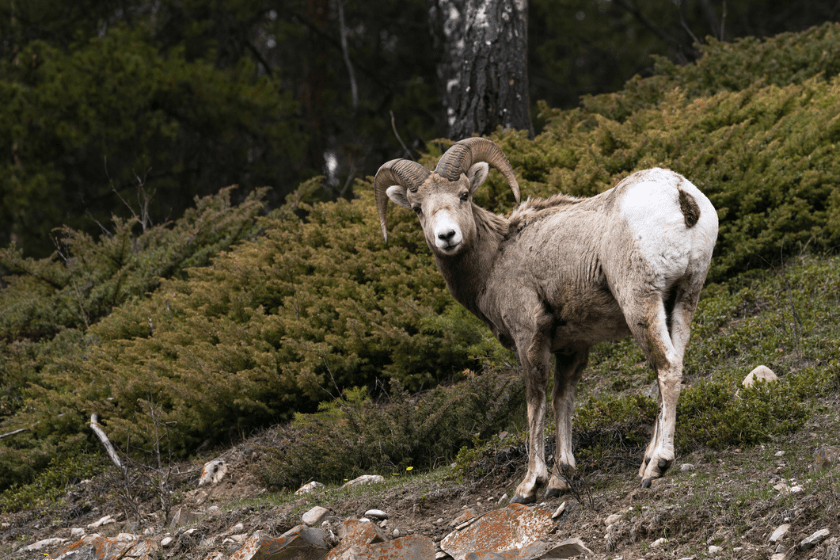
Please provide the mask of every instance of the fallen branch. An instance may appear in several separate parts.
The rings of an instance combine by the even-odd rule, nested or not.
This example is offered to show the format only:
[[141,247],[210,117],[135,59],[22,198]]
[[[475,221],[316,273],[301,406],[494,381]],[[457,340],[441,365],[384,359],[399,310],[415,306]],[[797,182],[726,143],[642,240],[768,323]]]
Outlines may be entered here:
[[114,447],[98,422],[98,414],[94,413],[91,415],[90,426],[101,442],[111,460],[118,468],[124,472],[126,470],[119,458]]
[[15,435],[24,431],[28,430],[30,428],[25,427],[24,428],[18,429],[11,432],[0,435],[0,439],[1,439]]

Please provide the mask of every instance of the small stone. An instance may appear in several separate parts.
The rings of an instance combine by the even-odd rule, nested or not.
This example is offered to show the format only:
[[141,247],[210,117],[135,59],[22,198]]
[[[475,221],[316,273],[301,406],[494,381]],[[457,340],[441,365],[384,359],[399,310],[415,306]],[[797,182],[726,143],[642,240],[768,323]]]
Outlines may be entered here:
[[780,541],[790,529],[790,524],[785,523],[787,524],[783,524],[776,528],[769,538],[769,543],[774,544]]
[[199,481],[198,486],[209,484],[216,484],[221,481],[227,471],[227,465],[223,459],[216,459],[206,463],[202,469]]
[[682,472],[686,472],[691,471],[695,469],[695,465],[694,465],[690,463],[685,463],[680,465],[680,471]]
[[505,493],[499,498],[498,503],[500,505],[506,502],[509,498],[509,497],[507,493]]
[[606,526],[610,526],[614,524],[620,520],[621,519],[621,515],[617,514],[611,514],[605,519],[604,523]]
[[110,515],[106,515],[106,516],[91,524],[87,525],[87,528],[93,529],[98,528],[105,525],[112,524],[116,522]]
[[785,553],[776,553],[772,555],[771,554],[770,560],[784,560],[785,558]]
[[71,528],[70,531],[70,536],[73,538],[80,538],[84,536],[86,531],[82,528],[77,527],[75,528]]
[[779,452],[778,450],[775,454],[776,457],[782,457],[785,455],[785,451],[781,450]]
[[798,546],[800,550],[808,550],[820,544],[829,536],[830,532],[828,529],[821,529],[800,542]]
[[439,524],[440,524],[444,522],[443,518],[438,518],[436,522],[434,523]]
[[388,520],[386,519],[382,521],[381,522],[379,525],[381,528],[386,528],[388,525]]
[[556,519],[562,515],[566,508],[566,503],[565,501],[553,512],[552,517],[552,519]]
[[436,552],[435,557],[436,560],[441,560],[441,559],[449,557],[449,556],[446,552],[440,551],[438,552]]
[[668,539],[663,537],[658,539],[653,542],[651,546],[654,547],[658,547],[663,545],[667,543]]
[[380,475],[362,475],[347,482],[340,487],[343,488],[360,485],[385,483],[384,477]]
[[23,548],[22,550],[29,552],[39,551],[46,548],[50,548],[64,543],[67,539],[55,538],[49,538],[34,543]]
[[804,488],[800,486],[797,485],[790,488],[790,493],[796,494],[804,492]]
[[364,515],[369,518],[380,519],[387,519],[388,515],[385,511],[378,509],[371,509],[366,511]]
[[240,532],[244,530],[244,525],[241,523],[239,523],[230,529],[230,532],[237,533],[235,532]]
[[401,533],[398,528],[395,528],[393,531],[392,535],[395,539],[396,538],[400,537]]
[[330,511],[325,508],[320,506],[316,506],[311,509],[302,515],[301,519],[303,523],[309,526],[314,526],[321,522],[324,518]]
[[295,495],[301,495],[313,492],[318,491],[324,488],[324,486],[321,482],[313,481],[304,485],[298,489],[295,493]]
[[174,540],[173,537],[171,537],[167,536],[162,539],[160,543],[162,547],[167,547],[171,545]]
[[752,387],[756,381],[761,381],[768,383],[775,382],[778,378],[774,372],[764,365],[760,365],[749,373],[742,382],[743,387]]
[[214,514],[220,511],[220,507],[216,505],[215,505],[208,507],[207,512],[210,514]]
[[708,553],[713,556],[718,554],[722,552],[723,548],[721,547],[712,545],[708,547]]

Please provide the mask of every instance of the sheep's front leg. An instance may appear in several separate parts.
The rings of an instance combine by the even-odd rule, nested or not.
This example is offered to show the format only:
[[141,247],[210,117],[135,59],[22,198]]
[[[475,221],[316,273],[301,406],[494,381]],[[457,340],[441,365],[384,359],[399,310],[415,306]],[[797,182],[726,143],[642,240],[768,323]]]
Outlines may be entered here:
[[570,477],[576,469],[576,462],[573,454],[572,443],[572,426],[571,422],[574,409],[574,398],[577,384],[587,364],[589,349],[585,348],[581,350],[561,352],[555,354],[556,363],[552,401],[555,413],[556,435],[556,446],[554,466],[545,497],[548,498],[558,496],[570,487],[563,477]]
[[544,337],[538,335],[532,338],[526,352],[519,352],[521,365],[525,383],[529,434],[529,449],[528,468],[525,478],[517,487],[515,496],[511,499],[511,503],[532,503],[536,501],[536,487],[548,480],[548,471],[545,461],[544,434],[546,403],[546,392],[550,362],[550,354],[548,342]]

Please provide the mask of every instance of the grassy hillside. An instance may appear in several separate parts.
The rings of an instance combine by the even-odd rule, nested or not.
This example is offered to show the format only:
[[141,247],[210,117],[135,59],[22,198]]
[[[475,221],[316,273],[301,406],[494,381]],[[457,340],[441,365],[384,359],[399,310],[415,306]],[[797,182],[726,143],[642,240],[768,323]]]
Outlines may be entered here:
[[[310,411],[355,387],[380,395],[395,383],[412,393],[467,376],[464,371],[503,370],[513,361],[482,326],[453,302],[436,271],[413,215],[392,207],[390,243],[382,243],[369,180],[356,184],[357,200],[307,204],[307,184],[282,208],[258,219],[259,200],[232,207],[224,194],[199,203],[195,212],[172,224],[146,229],[118,223],[97,242],[68,230],[55,256],[42,260],[23,259],[13,248],[0,252],[0,265],[13,272],[0,292],[0,382],[6,389],[0,431],[28,430],[0,441],[0,487],[28,483],[51,461],[97,450],[85,422],[98,412],[116,444],[126,450],[143,448],[152,432],[151,415],[165,424],[174,451],[185,456],[201,446],[233,441],[253,430]],[[821,54],[840,44],[840,25],[828,24],[818,29],[770,40],[709,45],[695,67],[660,66],[660,76],[630,82],[623,92],[589,99],[575,111],[542,110],[549,124],[534,141],[514,131],[494,134],[516,169],[524,196],[543,196],[560,191],[579,196],[599,193],[637,169],[663,165],[682,173],[700,187],[718,208],[721,226],[710,279],[685,365],[690,380],[705,380],[681,399],[681,446],[759,440],[763,430],[788,430],[807,415],[807,400],[837,377],[837,361],[813,317],[831,318],[814,302],[836,301],[835,260],[810,261],[779,275],[782,260],[805,251],[831,252],[840,240],[840,159],[836,153],[840,130],[840,77]],[[592,392],[579,413],[581,436],[595,451],[605,437],[637,444],[653,410],[650,401],[638,396],[609,397]],[[628,341],[596,351],[594,376],[616,390],[635,386],[645,379],[639,351]],[[731,402],[732,388],[745,367],[760,362],[790,374],[776,389],[744,391]],[[502,178],[494,171],[476,202],[503,213],[513,200]],[[797,303],[787,285],[797,278],[802,301]],[[438,152],[425,155],[423,163],[433,164]],[[403,458],[390,455],[385,463],[400,464]],[[780,86],[768,76],[789,76]],[[758,297],[761,274],[769,282]],[[739,68],[733,81],[726,68]]]

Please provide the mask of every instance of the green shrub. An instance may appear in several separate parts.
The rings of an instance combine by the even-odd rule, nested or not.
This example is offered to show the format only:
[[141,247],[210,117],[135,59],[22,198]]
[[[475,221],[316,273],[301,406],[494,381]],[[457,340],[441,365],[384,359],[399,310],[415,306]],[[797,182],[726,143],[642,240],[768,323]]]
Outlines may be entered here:
[[[66,229],[64,246],[81,257],[31,262],[10,249],[0,253],[4,267],[23,271],[2,290],[0,379],[11,395],[0,403],[7,416],[3,428],[34,427],[26,437],[5,439],[0,447],[42,466],[60,449],[64,439],[85,432],[90,413],[99,413],[116,443],[143,443],[148,427],[142,410],[150,399],[162,406],[163,420],[173,423],[172,442],[180,453],[188,453],[204,441],[227,441],[254,428],[286,420],[353,386],[373,390],[382,379],[394,380],[411,391],[427,389],[468,369],[514,361],[479,323],[449,296],[412,213],[390,205],[390,244],[383,244],[369,180],[356,183],[357,200],[307,204],[310,182],[282,208],[254,222],[257,200],[242,208],[230,206],[222,196],[173,226],[134,237],[125,223],[97,242]],[[784,310],[809,303],[801,301],[775,309],[772,322],[756,314],[797,281],[808,298],[837,295],[808,282],[803,268],[791,269],[791,276],[745,276],[724,284],[739,272],[776,263],[807,248],[829,251],[840,242],[840,160],[835,152],[840,129],[840,77],[819,73],[835,68],[815,54],[831,46],[839,26],[832,25],[775,40],[710,45],[697,65],[679,68],[661,63],[658,77],[634,81],[613,97],[592,98],[581,110],[561,111],[541,108],[549,124],[536,140],[510,130],[492,135],[510,157],[526,196],[547,196],[560,191],[584,197],[604,191],[635,170],[658,165],[680,171],[708,195],[717,208],[721,226],[709,281],[722,283],[706,292],[685,364],[687,378],[729,374],[756,362],[787,367],[810,354],[834,359],[813,317],[832,320],[826,309],[809,307],[797,317]],[[587,405],[606,414],[601,425],[596,414],[585,423],[594,440],[617,431],[610,422],[626,414],[638,425],[651,415],[647,402],[596,400]],[[609,374],[635,375],[641,354],[630,341],[594,350],[592,363],[602,359]],[[506,212],[514,201],[501,175],[494,171],[475,201],[498,212]],[[23,468],[0,474],[0,487],[26,480]],[[749,72],[788,76],[791,83],[745,79]],[[441,140],[421,161],[430,166],[450,142]],[[753,280],[769,277],[776,293],[759,293]],[[650,374],[636,381],[613,380],[613,388],[638,387]],[[737,79],[720,83],[723,68],[740,68]],[[724,427],[733,418],[696,415]],[[741,426],[744,434],[758,434],[757,423]],[[783,408],[783,417],[799,417],[797,409]],[[625,441],[633,443],[642,436],[635,432]]]
[[524,387],[519,375],[489,371],[480,376],[470,373],[465,381],[446,387],[440,386],[418,397],[411,397],[395,379],[391,383],[391,390],[384,401],[376,405],[363,390],[346,390],[342,399],[323,404],[317,414],[296,414],[294,421],[279,429],[279,444],[268,450],[270,458],[261,467],[262,479],[269,485],[293,489],[312,478],[322,482],[337,482],[363,474],[378,473],[385,475],[405,473],[408,466],[414,469],[427,469],[451,462],[459,448],[477,440],[486,439],[508,426],[513,417],[524,413]]

